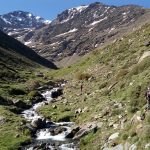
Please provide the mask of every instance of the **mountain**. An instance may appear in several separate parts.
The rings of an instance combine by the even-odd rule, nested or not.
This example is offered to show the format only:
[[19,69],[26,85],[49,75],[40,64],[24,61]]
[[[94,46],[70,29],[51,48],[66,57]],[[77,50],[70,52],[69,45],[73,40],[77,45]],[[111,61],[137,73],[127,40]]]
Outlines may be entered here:
[[[17,38],[15,39],[21,40],[23,37],[25,41],[29,39],[26,38],[29,37],[31,38],[32,36],[32,32],[37,29],[39,29],[49,24],[51,21],[45,19],[39,16],[35,16],[31,13],[22,11],[15,11],[2,15],[0,15],[0,29],[4,32],[11,36]],[[27,35],[29,36],[26,37],[26,35]]]
[[[28,46],[30,46],[34,48],[36,52],[37,52],[44,57],[50,60],[59,61],[65,58],[69,57],[69,59],[75,56],[81,56],[89,52],[94,49],[102,46],[107,43],[114,40],[118,37],[124,34],[133,30],[134,26],[138,26],[142,22],[146,22],[140,20],[146,20],[145,16],[150,16],[149,10],[135,5],[131,5],[118,7],[105,5],[97,2],[92,4],[88,6],[82,6],[66,10],[57,16],[58,17],[54,20],[47,26],[35,32],[31,39],[27,42],[29,42]],[[66,60],[66,64],[69,62]]]
[[56,66],[51,62],[45,59],[40,56],[34,51],[31,49],[27,47],[18,41],[9,36],[4,33],[0,31],[0,67],[1,71],[0,73],[1,79],[7,77],[13,79],[12,76],[15,77],[13,76],[17,75],[18,70],[23,70],[35,68],[42,66],[54,69],[56,69]]
[[[106,5],[98,2],[85,6],[85,5],[65,10],[60,14],[58,14],[57,18],[47,25],[43,24],[44,21],[43,18],[37,26],[34,22],[30,27],[30,21],[31,17],[30,13],[21,13],[26,14],[25,21],[27,18],[27,24],[26,28],[20,26],[17,30],[12,25],[10,30],[6,25],[5,28],[1,22],[1,28],[8,34],[14,37],[26,45],[30,47],[35,50],[38,54],[45,58],[54,62],[60,66],[67,66],[79,59],[82,56],[97,48],[102,47],[114,41],[120,37],[134,31],[142,25],[149,21],[150,15],[150,10],[139,6],[133,5],[121,6],[119,7]],[[12,15],[8,14],[3,16],[10,16],[10,19],[7,20],[10,22]],[[33,16],[33,20],[37,23],[37,17]],[[19,14],[19,12],[12,12],[15,14]],[[17,15],[15,15],[18,21],[19,22]],[[5,21],[8,25],[7,21]]]
[[[139,29],[128,35],[120,38],[119,39],[103,48],[98,49],[93,51],[76,63],[66,68],[63,68],[57,71],[53,76],[59,78],[64,78],[69,82],[65,85],[63,99],[59,100],[55,103],[56,109],[54,110],[54,106],[50,104],[38,109],[43,116],[50,118],[56,122],[60,120],[67,121],[75,121],[77,125],[72,131],[74,139],[80,139],[79,149],[84,150],[125,150],[123,149],[132,150],[149,150],[150,148],[150,110],[146,110],[146,99],[145,94],[150,84],[150,24],[146,24]],[[51,114],[54,111],[56,115]],[[83,88],[81,92],[81,84]]]

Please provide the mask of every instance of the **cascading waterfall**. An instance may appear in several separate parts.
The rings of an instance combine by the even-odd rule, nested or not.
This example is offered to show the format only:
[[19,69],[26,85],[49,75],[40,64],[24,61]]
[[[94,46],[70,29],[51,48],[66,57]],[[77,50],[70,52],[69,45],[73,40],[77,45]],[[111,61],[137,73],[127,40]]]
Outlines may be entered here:
[[[69,150],[76,150],[78,149],[77,146],[73,140],[70,140],[65,138],[67,134],[71,132],[71,127],[75,124],[72,122],[58,122],[60,123],[51,122],[48,120],[46,120],[46,124],[44,128],[36,130],[35,137],[33,145],[32,143],[24,149],[27,150],[34,150],[35,148],[36,147],[41,144],[46,143],[46,149],[50,149]],[[36,104],[33,105],[30,109],[23,111],[21,115],[30,123],[34,120],[44,118],[44,117],[38,114],[36,110],[40,107],[44,105],[46,104],[44,103],[49,103],[53,100],[52,96],[52,92],[58,90],[58,88],[55,88],[42,94],[43,96],[44,98],[45,96],[46,101],[40,102]],[[63,131],[62,132],[55,135],[51,134],[50,130],[58,127],[62,127],[63,129]],[[57,144],[57,148],[55,144],[51,144],[56,142]]]

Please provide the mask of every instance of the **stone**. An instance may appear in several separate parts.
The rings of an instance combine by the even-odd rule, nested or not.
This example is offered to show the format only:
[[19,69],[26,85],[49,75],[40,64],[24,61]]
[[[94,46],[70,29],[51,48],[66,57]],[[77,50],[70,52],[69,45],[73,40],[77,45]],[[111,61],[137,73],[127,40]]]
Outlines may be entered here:
[[113,140],[117,138],[118,138],[119,134],[119,132],[117,132],[113,134],[107,139],[109,140]]
[[28,105],[24,102],[20,100],[13,100],[13,105],[15,105],[17,107],[24,109],[28,108],[30,106],[26,106]]
[[76,110],[75,111],[76,114],[80,114],[82,111],[82,109],[80,108]]
[[55,109],[58,107],[55,105],[52,106],[54,110]]
[[32,120],[31,124],[34,128],[39,129],[41,129],[45,127],[46,125],[46,119],[44,118],[39,118]]
[[58,127],[57,127],[53,129],[49,129],[49,130],[53,136],[57,135],[67,130],[66,128],[60,126]]
[[74,127],[69,134],[66,135],[66,138],[73,138],[75,135],[80,129],[80,127],[78,126],[76,127]]
[[63,93],[62,89],[60,88],[56,89],[58,90],[52,91],[51,96],[52,98],[56,98],[62,95]]
[[44,77],[44,74],[42,72],[38,72],[34,74],[38,77]]

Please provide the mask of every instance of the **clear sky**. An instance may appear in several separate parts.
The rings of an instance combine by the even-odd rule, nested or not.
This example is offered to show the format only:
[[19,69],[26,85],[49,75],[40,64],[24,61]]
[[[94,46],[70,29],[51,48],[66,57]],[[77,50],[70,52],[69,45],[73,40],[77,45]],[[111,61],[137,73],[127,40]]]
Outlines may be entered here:
[[98,1],[96,2],[101,2],[105,4],[120,6],[120,5],[135,4],[149,8],[150,8],[150,0],[0,0],[0,14],[9,13],[7,12],[18,10],[27,11],[33,13],[34,15],[38,15],[45,18],[45,19],[54,20],[52,19],[56,18],[57,14],[61,13],[63,10],[81,5],[86,5]]

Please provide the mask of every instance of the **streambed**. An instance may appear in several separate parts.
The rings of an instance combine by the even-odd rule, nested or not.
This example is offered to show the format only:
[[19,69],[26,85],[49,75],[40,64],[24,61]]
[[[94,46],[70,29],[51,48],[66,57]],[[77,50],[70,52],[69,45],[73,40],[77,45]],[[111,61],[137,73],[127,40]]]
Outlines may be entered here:
[[[35,104],[29,109],[28,110],[24,110],[21,114],[27,121],[29,124],[30,128],[32,128],[32,123],[36,122],[38,120],[43,120],[42,125],[44,121],[44,125],[35,131],[32,142],[30,145],[24,147],[23,150],[36,150],[40,149],[45,150],[77,150],[78,148],[77,143],[78,142],[71,139],[67,139],[66,137],[71,131],[71,127],[75,125],[74,124],[73,122],[52,122],[46,119],[42,116],[37,113],[37,109],[47,103],[51,103],[52,99],[53,100],[52,96],[52,92],[59,90],[57,89],[59,88],[54,88],[51,90],[49,90],[43,93],[42,95],[45,97],[46,101],[40,102]],[[55,134],[54,132],[55,129]]]

